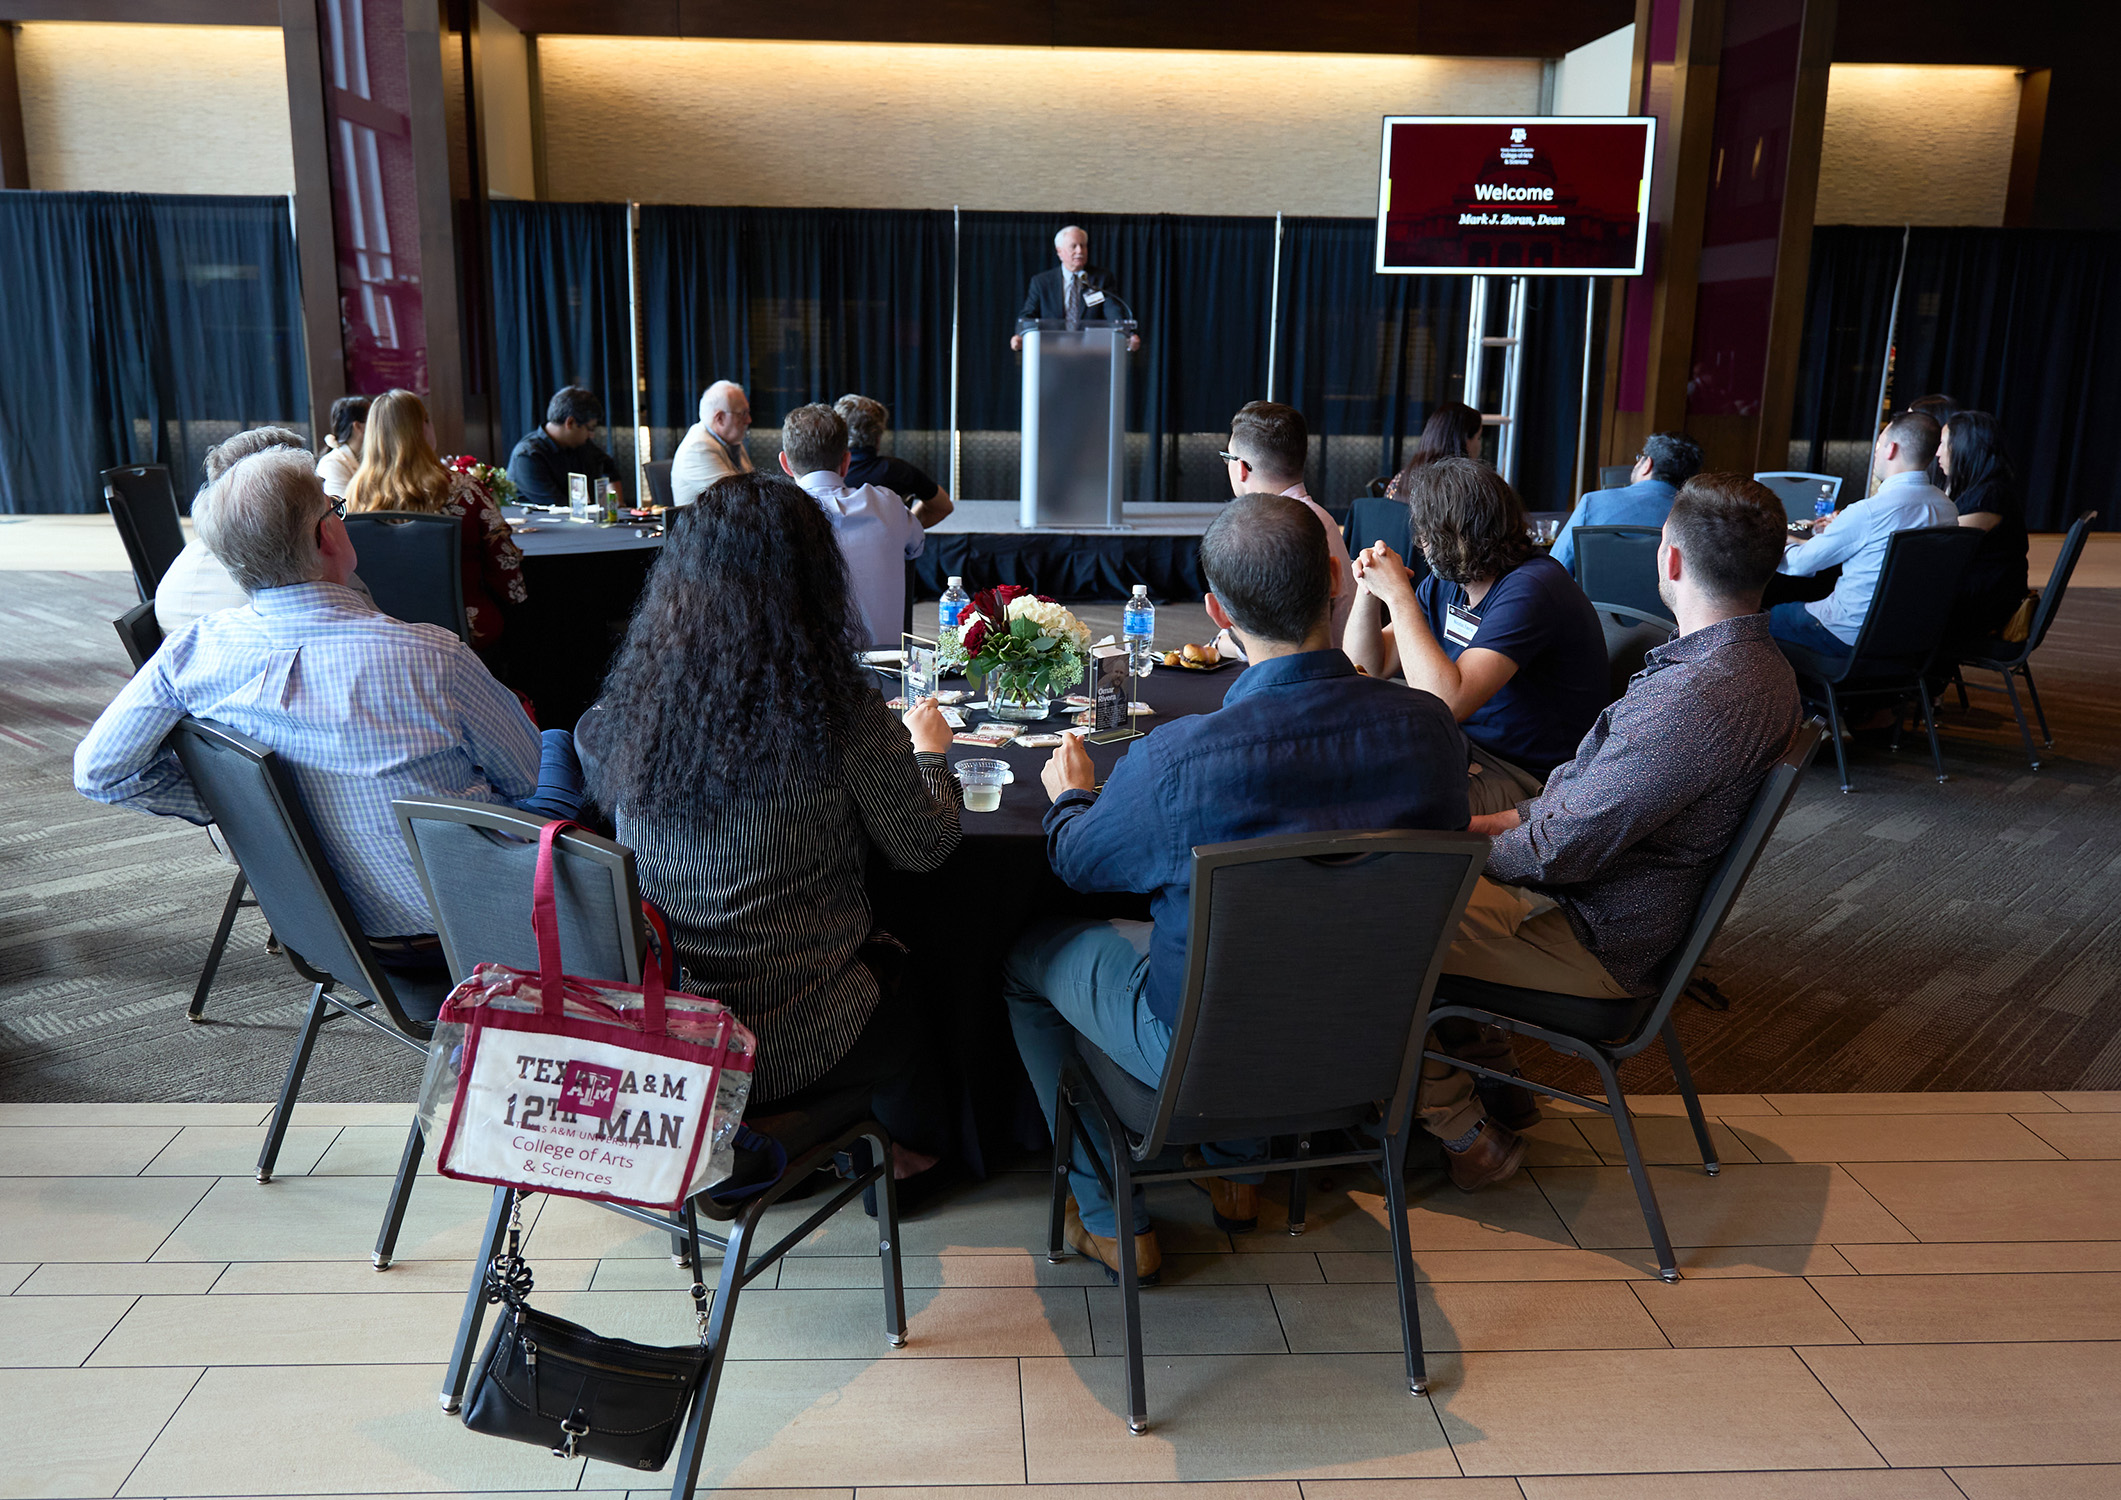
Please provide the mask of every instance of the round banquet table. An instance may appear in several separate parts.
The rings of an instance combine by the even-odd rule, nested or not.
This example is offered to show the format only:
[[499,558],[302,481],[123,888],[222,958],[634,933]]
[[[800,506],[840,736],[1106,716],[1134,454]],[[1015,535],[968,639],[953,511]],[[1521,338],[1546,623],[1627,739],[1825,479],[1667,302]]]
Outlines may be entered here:
[[[873,869],[868,887],[876,924],[904,941],[913,954],[904,983],[934,1027],[933,1066],[925,1091],[935,1104],[934,1141],[915,1144],[954,1146],[976,1176],[1000,1170],[1019,1152],[1042,1148],[1049,1140],[1013,1041],[1001,995],[1003,960],[1020,931],[1033,919],[1056,916],[1148,919],[1147,895],[1077,893],[1064,886],[1049,867],[1042,821],[1050,802],[1039,777],[1053,750],[1012,744],[999,750],[953,743],[948,759],[996,758],[1008,762],[1015,778],[994,813],[961,813],[961,845],[937,871],[917,875],[882,867]],[[1140,699],[1156,711],[1136,721],[1147,733],[1172,719],[1214,711],[1244,668],[1236,663],[1210,673],[1160,667],[1140,683]],[[1137,740],[1088,747],[1100,784]],[[1070,724],[1065,712],[1026,732],[1056,732]],[[965,707],[967,723],[975,726],[992,715]],[[896,678],[877,675],[879,687],[897,696]]]
[[662,543],[661,528],[652,522],[622,521],[610,527],[574,522],[565,516],[503,507],[523,559],[526,602],[509,610],[503,677],[533,700],[542,727],[570,727],[594,699]]

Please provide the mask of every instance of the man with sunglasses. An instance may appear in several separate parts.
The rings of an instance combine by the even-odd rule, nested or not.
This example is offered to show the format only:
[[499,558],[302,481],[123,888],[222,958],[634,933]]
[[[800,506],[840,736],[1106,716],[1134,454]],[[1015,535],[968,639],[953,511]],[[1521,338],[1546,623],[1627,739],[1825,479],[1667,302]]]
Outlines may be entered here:
[[274,448],[239,461],[217,480],[198,524],[201,540],[248,594],[248,605],[207,615],[167,638],[100,716],[75,750],[75,788],[90,799],[205,824],[210,816],[165,740],[188,714],[221,722],[270,746],[286,762],[356,918],[388,965],[417,968],[441,965],[434,925],[390,807],[393,797],[441,795],[512,805],[548,816],[572,816],[580,804],[580,769],[565,731],[538,733],[518,700],[451,631],[384,616],[348,585],[357,557],[344,523],[344,502],[326,497],[307,452]]
[[[1308,428],[1302,413],[1290,405],[1266,401],[1251,401],[1234,414],[1228,447],[1217,455],[1225,462],[1233,497],[1254,493],[1278,493],[1300,501],[1322,524],[1335,569],[1343,578],[1343,587],[1333,601],[1330,628],[1333,646],[1340,646],[1356,592],[1350,556],[1340,524],[1307,493],[1303,478],[1308,455]],[[1232,632],[1224,631],[1216,644],[1223,654],[1243,657],[1243,649]]]

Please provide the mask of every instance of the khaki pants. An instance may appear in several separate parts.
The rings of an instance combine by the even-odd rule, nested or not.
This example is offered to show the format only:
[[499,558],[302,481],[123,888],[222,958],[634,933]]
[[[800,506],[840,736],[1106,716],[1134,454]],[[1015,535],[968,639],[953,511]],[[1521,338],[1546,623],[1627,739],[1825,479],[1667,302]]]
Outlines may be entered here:
[[1475,816],[1498,813],[1539,795],[1543,788],[1541,780],[1524,769],[1469,742],[1468,793],[1471,811]]
[[[1443,972],[1512,986],[1594,998],[1625,998],[1627,993],[1578,940],[1564,913],[1546,896],[1481,877],[1443,964]],[[1476,1093],[1474,1074],[1425,1058],[1416,1107],[1424,1128],[1442,1140],[1456,1140],[1486,1116]],[[1447,1022],[1440,1047],[1466,1059],[1508,1072],[1513,1064],[1507,1033],[1495,1028],[1474,1028]]]

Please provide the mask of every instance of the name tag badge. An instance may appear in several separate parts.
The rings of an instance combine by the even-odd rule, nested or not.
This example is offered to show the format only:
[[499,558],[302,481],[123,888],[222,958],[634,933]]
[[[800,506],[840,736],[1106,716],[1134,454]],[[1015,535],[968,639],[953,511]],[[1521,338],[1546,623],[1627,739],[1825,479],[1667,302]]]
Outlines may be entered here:
[[1094,307],[1101,305],[1106,299],[1104,293],[1100,290],[1091,289],[1086,291],[1083,300],[1087,306]]
[[1471,644],[1480,626],[1480,617],[1460,605],[1452,604],[1447,607],[1444,631],[1447,640],[1463,647]]

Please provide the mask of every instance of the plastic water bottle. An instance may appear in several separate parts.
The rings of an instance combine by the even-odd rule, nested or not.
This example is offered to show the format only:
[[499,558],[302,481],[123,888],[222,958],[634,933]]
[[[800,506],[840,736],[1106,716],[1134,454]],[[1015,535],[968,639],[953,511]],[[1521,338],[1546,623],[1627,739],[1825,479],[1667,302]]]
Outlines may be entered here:
[[1124,606],[1122,618],[1122,643],[1130,655],[1132,670],[1137,677],[1146,677],[1153,670],[1156,660],[1154,651],[1155,611],[1144,584],[1137,584]]
[[970,597],[963,588],[961,576],[950,576],[946,591],[940,596],[938,614],[938,665],[945,669],[961,668],[966,660],[962,647],[961,618],[970,605]]

